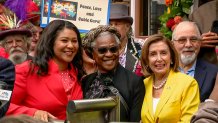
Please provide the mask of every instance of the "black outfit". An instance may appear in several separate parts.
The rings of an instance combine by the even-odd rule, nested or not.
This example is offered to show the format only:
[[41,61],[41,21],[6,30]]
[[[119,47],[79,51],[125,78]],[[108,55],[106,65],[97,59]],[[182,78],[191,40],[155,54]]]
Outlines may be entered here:
[[133,72],[135,72],[137,64],[138,64],[138,60],[140,56],[141,49],[140,44],[139,44],[135,42],[134,42],[133,38],[129,38],[128,41],[127,47],[126,58],[125,68]]
[[[141,118],[141,109],[145,93],[145,88],[143,82],[143,78],[141,77],[139,77],[130,71],[127,70],[120,65],[118,65],[116,69],[113,73],[108,73],[110,74],[106,77],[100,77],[100,79],[104,79],[103,84],[106,85],[113,85],[119,92],[122,96],[126,102],[130,110],[127,113],[125,107],[123,106],[121,102],[120,101],[121,106],[120,113],[120,118],[121,122],[127,122],[125,121],[132,122],[139,122]],[[97,83],[97,84],[101,86],[102,83],[99,84],[98,81],[99,80],[99,75],[97,72],[86,76],[82,81],[82,84],[83,94],[85,98],[89,98],[90,97],[86,96],[90,94],[90,89],[93,90],[95,90],[93,86]],[[104,96],[106,97],[112,95],[112,94],[108,92],[108,89],[104,89],[105,93],[109,95]],[[105,79],[109,79],[109,81],[105,81]],[[110,81],[110,77],[111,79],[112,77],[112,81]],[[102,98],[104,97],[99,97]]]
[[[15,70],[14,66],[12,62],[2,57],[0,57],[0,88],[1,90],[5,90],[12,91],[13,89],[15,78]],[[0,100],[1,104],[0,105],[0,118],[4,116],[7,111],[9,107],[10,101],[6,101]]]
[[218,71],[218,67],[215,65],[200,59],[197,59],[195,71],[194,77],[197,81],[199,86],[200,92],[200,98],[201,102],[204,102],[206,98],[207,99],[208,99],[213,89],[215,84],[216,78]]

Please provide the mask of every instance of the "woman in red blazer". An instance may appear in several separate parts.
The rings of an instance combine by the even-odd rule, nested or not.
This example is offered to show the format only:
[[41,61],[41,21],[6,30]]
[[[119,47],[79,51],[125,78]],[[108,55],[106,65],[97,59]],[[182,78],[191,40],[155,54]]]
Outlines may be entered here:
[[79,82],[83,74],[82,63],[82,56],[81,41],[80,34],[76,26],[70,22],[61,20],[54,20],[46,27],[38,44],[36,48],[36,53],[35,57],[32,61],[28,61],[16,66],[16,77],[14,89],[12,96],[11,103],[7,114],[26,114],[42,120],[47,121],[51,118],[64,119],[66,118],[66,106],[69,100],[83,99],[83,95],[81,87],[80,82]]

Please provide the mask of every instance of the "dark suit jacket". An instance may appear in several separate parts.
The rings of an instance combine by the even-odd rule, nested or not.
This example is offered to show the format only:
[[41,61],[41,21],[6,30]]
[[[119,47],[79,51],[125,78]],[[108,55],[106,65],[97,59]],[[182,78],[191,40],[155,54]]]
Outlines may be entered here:
[[141,48],[139,44],[134,42],[134,41],[131,37],[130,39],[129,37],[127,46],[126,61],[125,67],[128,71],[129,70],[133,72],[135,72],[137,64],[138,64],[139,54],[139,53],[141,50]]
[[[14,66],[12,62],[2,57],[0,57],[0,79],[1,83],[0,81],[1,86],[0,89],[4,90],[8,90],[12,91],[13,89],[14,82],[15,78],[15,70]],[[4,103],[0,100],[1,101],[0,110],[0,117],[3,117],[5,114],[9,106],[10,102],[11,101],[4,101]]]
[[[122,122],[127,121],[135,122],[139,122],[141,118],[141,109],[145,92],[145,88],[143,82],[143,78],[138,76],[122,67],[121,65],[118,65],[117,69],[116,69],[114,78],[113,79],[114,87],[118,89],[121,95],[122,95],[126,102],[130,110],[129,113],[130,117],[129,115],[128,117],[125,109],[121,102],[120,116],[120,119]],[[82,84],[83,94],[85,94],[88,90],[93,81],[97,75],[97,73],[94,73],[87,76],[82,80]]]
[[212,91],[215,84],[217,74],[218,70],[218,67],[215,65],[209,63],[203,60],[199,59],[198,58],[196,65],[194,78],[197,80],[199,86],[200,92],[200,98],[202,103],[205,99],[208,99]]

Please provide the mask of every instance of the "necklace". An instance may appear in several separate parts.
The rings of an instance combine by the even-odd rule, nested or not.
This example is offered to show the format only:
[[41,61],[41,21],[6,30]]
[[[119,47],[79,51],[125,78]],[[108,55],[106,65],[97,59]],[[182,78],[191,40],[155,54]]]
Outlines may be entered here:
[[156,86],[153,84],[153,88],[156,90],[158,90],[162,88],[165,84],[167,80],[166,78],[164,81],[162,81],[160,85]]

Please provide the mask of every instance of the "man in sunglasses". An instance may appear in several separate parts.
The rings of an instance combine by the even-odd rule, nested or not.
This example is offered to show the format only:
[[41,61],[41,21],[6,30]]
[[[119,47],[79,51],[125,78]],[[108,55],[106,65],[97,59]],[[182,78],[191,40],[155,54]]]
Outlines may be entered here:
[[218,70],[218,67],[203,60],[198,58],[198,56],[200,49],[202,38],[199,29],[195,23],[193,22],[188,21],[184,21],[184,22],[179,23],[173,32],[172,39],[174,45],[179,55],[179,69],[180,71],[193,77],[196,79],[199,85],[201,102],[202,102],[209,98],[210,95],[214,87],[215,82]]
[[117,29],[121,35],[121,39],[120,37],[121,43],[120,53],[119,60],[120,64],[125,68],[133,72],[136,72],[138,63],[138,61],[141,49],[140,45],[134,41],[134,40],[132,37],[132,30],[131,26],[133,23],[133,18],[127,13],[129,13],[128,6],[127,6],[123,4],[111,4],[111,8],[110,15],[109,24]]

